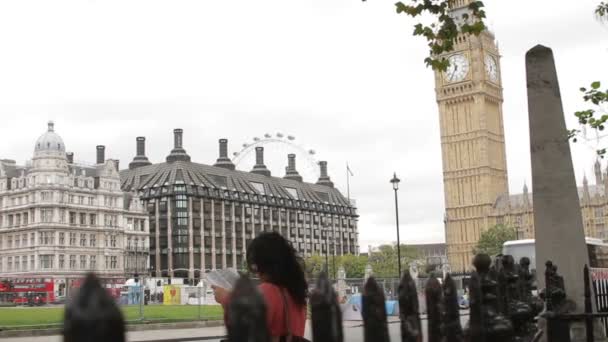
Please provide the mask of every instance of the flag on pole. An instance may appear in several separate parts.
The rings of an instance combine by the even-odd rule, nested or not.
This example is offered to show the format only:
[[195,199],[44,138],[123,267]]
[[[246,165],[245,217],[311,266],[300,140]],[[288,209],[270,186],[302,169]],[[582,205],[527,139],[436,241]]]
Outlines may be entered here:
[[347,164],[347,172],[351,175],[349,176],[354,176],[354,175],[349,167],[348,162]]

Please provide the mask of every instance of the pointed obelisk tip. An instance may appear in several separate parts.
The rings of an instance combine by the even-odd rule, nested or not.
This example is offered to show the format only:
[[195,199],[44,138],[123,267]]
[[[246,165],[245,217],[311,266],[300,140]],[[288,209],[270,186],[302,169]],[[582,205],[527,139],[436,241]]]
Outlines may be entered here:
[[547,54],[552,55],[552,49],[548,47],[539,44],[527,51],[526,56],[528,58],[532,56],[545,55]]

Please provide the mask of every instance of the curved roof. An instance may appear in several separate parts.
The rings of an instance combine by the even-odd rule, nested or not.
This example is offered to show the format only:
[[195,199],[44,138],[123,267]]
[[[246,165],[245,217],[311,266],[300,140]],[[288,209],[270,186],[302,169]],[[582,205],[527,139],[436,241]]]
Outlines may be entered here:
[[223,190],[215,193],[221,193],[227,190],[229,198],[234,199],[255,198],[271,204],[278,200],[282,202],[286,200],[308,202],[325,206],[338,206],[354,214],[354,208],[342,194],[336,189],[328,186],[275,177],[271,177],[243,171],[229,169],[184,161],[177,161],[169,163],[160,163],[120,172],[122,189],[126,191],[143,191],[142,197],[154,197],[172,193],[171,185],[177,185],[182,184],[188,187],[190,191],[195,192],[201,196],[213,196],[208,190]]
[[42,152],[58,152],[65,153],[65,145],[62,139],[59,135],[54,132],[54,124],[51,120],[48,124],[48,130],[37,139],[35,146],[35,153]]

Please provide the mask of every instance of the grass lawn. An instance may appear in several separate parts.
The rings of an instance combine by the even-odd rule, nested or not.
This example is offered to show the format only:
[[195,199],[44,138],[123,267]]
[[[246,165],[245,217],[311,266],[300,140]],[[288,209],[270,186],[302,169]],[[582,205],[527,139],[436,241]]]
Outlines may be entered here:
[[[57,325],[61,323],[63,319],[64,307],[39,307],[35,308],[27,307],[13,307],[11,308],[0,308],[0,329],[21,326],[42,326]],[[145,321],[150,322],[179,321],[193,321],[199,319],[199,312],[197,306],[189,306],[149,305],[144,307],[144,313]],[[218,305],[214,306],[200,306],[200,318],[203,320],[215,320],[223,318],[223,309]],[[126,321],[134,321],[139,319],[139,306],[123,306],[122,308]]]

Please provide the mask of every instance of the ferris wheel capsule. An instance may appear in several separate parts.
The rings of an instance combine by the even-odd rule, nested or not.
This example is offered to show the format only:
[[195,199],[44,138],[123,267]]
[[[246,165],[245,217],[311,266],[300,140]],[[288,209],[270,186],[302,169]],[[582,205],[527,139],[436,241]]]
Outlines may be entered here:
[[234,157],[235,155],[235,157],[239,155],[239,153],[238,152],[234,152],[233,155]]
[[311,149],[310,151],[309,149],[308,153],[311,155],[315,155],[316,153],[316,151]]
[[276,136],[279,138],[283,138],[285,136],[283,134],[279,132],[278,134],[277,132]]
[[250,145],[246,143],[245,143],[241,145],[244,147],[242,148],[246,148]]
[[295,137],[291,135],[290,135],[286,138],[289,140],[295,140]]
[[257,142],[260,141],[260,138],[256,137],[254,137],[253,140]]
[[267,133],[263,136],[266,138],[271,138],[271,135]]

